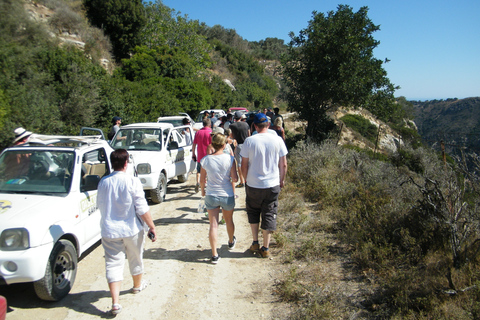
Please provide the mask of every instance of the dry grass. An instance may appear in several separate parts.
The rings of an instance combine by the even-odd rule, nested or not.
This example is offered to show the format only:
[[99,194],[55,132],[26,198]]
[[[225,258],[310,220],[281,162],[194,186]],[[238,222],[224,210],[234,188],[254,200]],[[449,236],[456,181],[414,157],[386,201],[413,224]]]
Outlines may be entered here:
[[[477,319],[480,314],[480,289],[476,286],[480,276],[477,260],[471,260],[460,268],[453,268],[453,260],[448,248],[448,237],[444,237],[439,229],[429,219],[428,215],[418,213],[418,204],[423,196],[417,186],[408,182],[410,177],[419,182],[425,177],[409,170],[404,166],[398,168],[389,163],[373,160],[352,150],[347,150],[330,143],[320,146],[299,143],[289,156],[289,177],[287,186],[282,191],[280,202],[281,215],[278,231],[275,236],[285,266],[284,277],[277,286],[278,294],[283,300],[291,303],[292,311],[288,319]],[[412,151],[420,160],[424,175],[442,181],[447,178],[435,155],[423,150]]]

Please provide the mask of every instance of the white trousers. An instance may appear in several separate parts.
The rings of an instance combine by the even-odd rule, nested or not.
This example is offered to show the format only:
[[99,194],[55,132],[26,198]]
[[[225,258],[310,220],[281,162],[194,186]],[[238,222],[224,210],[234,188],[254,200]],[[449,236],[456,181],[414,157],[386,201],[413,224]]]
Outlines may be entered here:
[[131,237],[119,238],[102,238],[102,243],[105,253],[106,279],[108,283],[122,281],[123,277],[125,260],[126,256],[129,262],[130,274],[133,276],[142,274],[144,270],[143,261],[143,254],[145,239],[145,231],[141,230],[137,235]]

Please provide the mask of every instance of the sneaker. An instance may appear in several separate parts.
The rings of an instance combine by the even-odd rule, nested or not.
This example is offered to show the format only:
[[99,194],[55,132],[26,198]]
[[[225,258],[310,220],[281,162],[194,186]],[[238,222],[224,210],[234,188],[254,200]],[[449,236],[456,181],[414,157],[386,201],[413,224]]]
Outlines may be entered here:
[[233,242],[232,243],[228,242],[228,246],[229,250],[231,250],[235,248],[236,241],[236,237],[234,236],[233,238]]
[[241,183],[237,185],[236,184],[236,188],[242,188],[245,186],[243,185],[245,184]]
[[198,182],[195,186],[195,193],[198,193],[199,191],[200,184],[199,186]]
[[260,243],[252,243],[252,245],[250,247],[250,251],[254,252],[258,251],[260,247],[259,244]]
[[270,257],[270,253],[268,249],[269,248],[266,248],[262,246],[259,251],[258,251],[261,257],[264,258],[268,258]]
[[211,261],[212,264],[217,264],[220,258],[218,255],[216,256],[212,256]]

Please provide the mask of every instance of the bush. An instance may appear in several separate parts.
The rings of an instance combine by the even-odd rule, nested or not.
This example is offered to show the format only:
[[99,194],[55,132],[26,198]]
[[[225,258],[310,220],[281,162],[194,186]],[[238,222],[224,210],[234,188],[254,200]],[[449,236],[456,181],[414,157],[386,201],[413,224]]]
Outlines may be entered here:
[[339,119],[344,122],[346,126],[356,131],[371,142],[375,143],[378,131],[378,128],[368,120],[363,117],[359,115],[353,114],[348,114]]
[[329,141],[319,145],[302,141],[289,153],[289,190],[296,190],[292,197],[300,198],[299,190],[306,200],[317,204],[317,210],[307,213],[286,214],[280,228],[286,263],[305,266],[291,273],[285,282],[288,298],[297,302],[298,307],[290,318],[315,318],[322,307],[339,311],[346,302],[333,300],[331,294],[322,291],[321,284],[315,285],[312,279],[318,261],[333,256],[328,236],[337,239],[351,250],[349,256],[366,281],[371,283],[370,294],[364,296],[362,303],[372,318],[415,319],[437,319],[462,318],[469,319],[480,311],[472,284],[480,280],[480,271],[478,267],[480,247],[480,213],[476,204],[479,197],[476,179],[465,179],[450,167],[446,167],[432,150],[422,148],[401,150],[399,154],[391,156],[392,163],[376,160],[366,154],[344,148]]
[[57,29],[60,32],[67,29],[71,33],[79,33],[87,27],[84,18],[77,13],[72,10],[68,7],[62,7],[57,9],[49,21],[50,25]]

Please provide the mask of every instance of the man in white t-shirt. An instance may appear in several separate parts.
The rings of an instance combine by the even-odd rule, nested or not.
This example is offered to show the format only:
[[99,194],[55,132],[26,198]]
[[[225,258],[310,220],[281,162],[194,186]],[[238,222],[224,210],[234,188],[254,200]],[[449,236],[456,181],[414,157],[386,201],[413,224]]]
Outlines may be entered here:
[[[257,134],[249,137],[245,139],[242,150],[239,152],[242,158],[241,167],[242,173],[246,180],[246,207],[248,218],[252,232],[253,240],[250,250],[254,252],[258,251],[261,257],[265,258],[269,257],[269,245],[272,232],[276,230],[276,222],[278,203],[279,190],[284,186],[287,169],[287,161],[286,156],[288,152],[284,142],[278,135],[274,136],[268,133],[269,123],[267,116],[262,113],[255,114],[254,123]],[[258,233],[259,227],[261,227],[263,236],[263,245],[261,248],[258,241]]]

